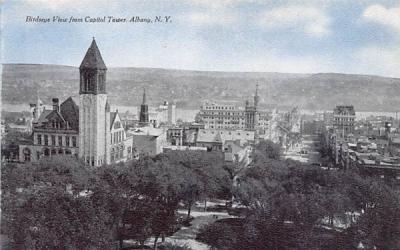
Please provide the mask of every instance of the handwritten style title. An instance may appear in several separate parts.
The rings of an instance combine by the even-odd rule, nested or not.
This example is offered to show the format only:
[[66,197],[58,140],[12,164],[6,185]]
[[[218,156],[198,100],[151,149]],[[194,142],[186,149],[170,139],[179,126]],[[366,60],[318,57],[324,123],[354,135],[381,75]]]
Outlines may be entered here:
[[172,21],[171,16],[166,16],[144,17],[139,16],[123,17],[108,16],[94,17],[89,16],[81,17],[77,17],[73,16],[67,17],[54,16],[52,17],[30,16],[26,16],[25,22],[28,23],[171,23]]

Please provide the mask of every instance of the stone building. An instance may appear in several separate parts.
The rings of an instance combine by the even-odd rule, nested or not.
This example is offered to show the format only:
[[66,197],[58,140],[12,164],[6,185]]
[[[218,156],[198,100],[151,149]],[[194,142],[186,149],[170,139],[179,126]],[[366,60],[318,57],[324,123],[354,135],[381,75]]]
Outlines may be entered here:
[[257,87],[252,105],[249,101],[246,101],[244,109],[231,104],[220,104],[212,102],[211,103],[207,102],[202,105],[199,113],[197,117],[199,121],[205,124],[205,128],[210,129],[220,129],[243,130],[248,130],[252,131],[257,130],[265,130],[268,126],[269,115],[268,112],[260,111],[258,107],[259,102],[258,89],[258,85]]
[[78,107],[72,98],[70,97],[60,105],[58,98],[53,98],[53,110],[48,110],[44,109],[40,114],[33,122],[31,141],[26,142],[19,145],[19,158],[21,162],[37,161],[41,158],[47,156],[64,154],[69,155],[78,155],[79,127],[79,111]]
[[353,106],[336,106],[333,112],[333,127],[336,134],[341,138],[345,138],[350,134],[354,134],[354,126],[356,114]]
[[235,130],[236,131],[228,130],[224,130],[204,129],[200,129],[197,136],[196,145],[198,147],[206,147],[210,151],[223,151],[223,147],[227,141],[233,141],[241,146],[248,144],[254,144],[256,139],[254,131]]
[[133,137],[127,134],[119,116],[118,111],[112,112],[108,101],[106,85],[106,77],[107,69],[94,38],[79,68],[80,77],[79,98],[79,108],[71,97],[70,97],[60,105],[58,98],[53,98],[53,110],[37,109],[40,105],[36,104],[33,115],[38,118],[33,121],[31,142],[19,145],[20,149],[20,161],[22,162],[39,160],[42,156],[61,155],[75,155],[84,160],[87,165],[96,166],[132,159],[134,154],[133,149]]

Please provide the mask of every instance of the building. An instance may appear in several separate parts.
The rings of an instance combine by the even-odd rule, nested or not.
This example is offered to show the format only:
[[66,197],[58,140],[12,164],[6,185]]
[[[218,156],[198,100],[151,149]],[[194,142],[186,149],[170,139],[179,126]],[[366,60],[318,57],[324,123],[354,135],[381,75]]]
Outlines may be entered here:
[[205,102],[201,107],[197,119],[204,124],[206,129],[219,129],[242,130],[262,130],[269,126],[268,125],[269,116],[268,112],[258,110],[259,97],[258,94],[258,86],[257,86],[253,104],[252,106],[249,101],[246,101],[245,108],[239,108],[234,105],[230,104],[224,104],[213,102]]
[[173,146],[181,146],[183,145],[185,133],[184,128],[180,127],[174,127],[172,128],[168,128],[167,133],[167,139],[169,143]]
[[251,160],[252,146],[248,145],[240,145],[238,142],[234,141],[226,141],[224,145],[224,149],[223,150],[224,154],[224,158],[226,162],[229,162],[237,164],[242,167],[247,167],[251,162]]
[[129,134],[133,139],[133,149],[136,154],[136,157],[145,156],[153,156],[159,154],[163,152],[163,148],[168,145],[167,140],[166,131],[160,128],[146,127],[142,127],[138,128],[129,130]]
[[333,112],[333,127],[337,135],[342,138],[346,138],[349,134],[354,134],[355,122],[355,118],[356,116],[355,111],[353,106],[336,106]]
[[60,105],[58,98],[53,98],[53,110],[40,109],[40,102],[34,106],[32,136],[31,141],[20,145],[20,161],[22,162],[39,160],[42,156],[61,155],[75,155],[84,160],[87,165],[96,166],[132,159],[134,154],[133,149],[133,137],[127,134],[123,125],[118,111],[112,112],[107,98],[106,79],[107,68],[101,56],[101,55],[94,38],[79,68],[80,77],[79,98],[79,108],[76,104],[74,100],[70,97]]
[[201,129],[200,129],[197,136],[196,145],[198,147],[207,147],[209,151],[223,151],[223,147],[227,141],[235,141],[238,145],[242,146],[246,144],[255,144],[255,132],[253,131],[235,130],[237,131],[227,130]]
[[53,110],[42,110],[39,117],[36,116],[33,125],[33,129],[31,137],[31,141],[19,144],[19,159],[23,162],[37,161],[44,156],[59,155],[78,155],[79,127],[79,111],[78,107],[72,98],[70,97],[60,105],[58,98],[53,98]]
[[157,115],[157,122],[158,124],[175,125],[176,123],[176,105],[173,103],[166,101],[164,101],[163,104],[156,108],[155,112]]

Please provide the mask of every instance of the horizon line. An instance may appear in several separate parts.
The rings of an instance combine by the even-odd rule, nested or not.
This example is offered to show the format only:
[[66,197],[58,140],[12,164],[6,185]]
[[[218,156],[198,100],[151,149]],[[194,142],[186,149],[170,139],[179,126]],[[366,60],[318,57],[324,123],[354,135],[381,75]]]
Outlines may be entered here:
[[[287,72],[267,71],[229,71],[211,70],[207,70],[185,69],[171,68],[151,67],[147,67],[127,66],[107,66],[107,68],[125,68],[148,69],[168,70],[173,71],[203,72],[224,73],[243,73],[247,74],[256,73],[279,74],[298,75],[308,75],[327,74],[350,75],[377,77],[396,79],[400,79],[400,77],[385,76],[381,75],[367,74],[354,73],[332,72],[324,72],[302,73]],[[0,64],[1,65],[36,65],[51,66],[55,66],[70,67],[79,68],[79,66],[60,64],[36,63],[22,63],[6,62]]]

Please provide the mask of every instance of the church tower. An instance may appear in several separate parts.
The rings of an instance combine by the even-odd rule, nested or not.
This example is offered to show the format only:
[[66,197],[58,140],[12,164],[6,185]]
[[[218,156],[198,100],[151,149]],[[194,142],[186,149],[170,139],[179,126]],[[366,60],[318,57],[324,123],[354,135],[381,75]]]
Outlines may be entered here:
[[248,130],[253,131],[257,129],[259,118],[259,114],[257,110],[259,102],[258,89],[258,83],[256,86],[256,93],[255,91],[253,106],[250,105],[248,101],[246,101],[245,112],[245,129]]
[[93,166],[98,166],[107,163],[108,149],[109,142],[108,141],[110,131],[109,128],[109,119],[105,119],[109,116],[109,105],[107,101],[106,84],[106,73],[107,69],[101,55],[94,38],[79,68],[80,74],[79,107],[80,105],[79,118],[79,156],[84,160],[86,164]]
[[145,126],[148,125],[149,121],[148,106],[146,102],[146,93],[144,88],[143,97],[142,103],[140,107],[139,122],[141,126]]

